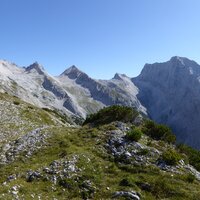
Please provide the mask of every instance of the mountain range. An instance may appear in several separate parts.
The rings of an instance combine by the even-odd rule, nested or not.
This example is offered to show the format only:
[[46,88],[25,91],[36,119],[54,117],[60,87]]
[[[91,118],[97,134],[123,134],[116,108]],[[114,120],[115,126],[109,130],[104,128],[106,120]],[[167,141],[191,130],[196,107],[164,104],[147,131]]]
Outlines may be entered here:
[[112,79],[108,80],[97,80],[90,77],[85,73],[81,71],[75,66],[71,66],[58,76],[52,76],[37,62],[27,67],[20,67],[10,62],[3,60],[0,61],[0,91],[17,97],[38,107],[43,107],[59,111],[69,116],[74,117],[85,118],[88,114],[93,113],[106,106],[117,104],[136,108],[141,114],[149,117],[159,123],[169,125],[177,136],[178,141],[186,143],[196,148],[200,149],[200,125],[199,121],[200,117],[200,65],[193,61],[186,58],[175,56],[168,61],[163,63],[146,64],[138,77],[131,78],[123,74],[116,73]]

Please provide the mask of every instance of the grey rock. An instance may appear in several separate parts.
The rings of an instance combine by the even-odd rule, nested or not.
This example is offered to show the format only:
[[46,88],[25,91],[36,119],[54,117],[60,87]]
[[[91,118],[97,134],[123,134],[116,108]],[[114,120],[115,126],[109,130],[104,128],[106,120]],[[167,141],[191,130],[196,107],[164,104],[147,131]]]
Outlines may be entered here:
[[14,186],[10,189],[13,191],[17,191],[18,190],[18,186]]
[[200,172],[198,171],[192,166],[188,164],[188,165],[185,166],[186,169],[193,174],[196,178],[196,179],[200,181]]
[[184,166],[185,164],[184,160],[181,159],[179,162],[180,165]]
[[54,175],[53,175],[51,180],[55,185],[57,182],[57,177]]
[[26,178],[27,182],[32,182],[34,180],[41,178],[41,176],[40,172],[36,171],[33,171],[31,170],[27,172],[27,177]]
[[45,140],[47,137],[47,135],[43,133],[42,132],[43,129],[47,128],[47,126],[43,126],[43,127],[35,129],[22,136],[15,140],[9,143],[4,145],[2,148],[0,159],[0,163],[3,164],[9,163],[13,162],[18,155],[23,152],[28,152],[26,156],[29,157],[33,154],[32,153],[40,147],[40,145],[44,145],[45,141]]
[[127,151],[126,153],[125,151],[125,155],[128,159],[129,158],[133,155],[131,153]]
[[114,193],[112,197],[113,198],[118,198],[123,197],[135,200],[140,200],[140,196],[139,193],[138,193],[134,191],[129,192],[125,191],[118,191]]
[[11,175],[7,177],[7,181],[9,182],[15,180],[16,180],[16,175],[14,174],[15,175]]
[[143,120],[143,118],[141,114],[139,114],[135,119],[133,123],[138,126],[142,124]]
[[128,125],[122,122],[118,121],[116,123],[116,127],[122,131],[124,132],[130,129],[129,128],[129,127],[126,126]]

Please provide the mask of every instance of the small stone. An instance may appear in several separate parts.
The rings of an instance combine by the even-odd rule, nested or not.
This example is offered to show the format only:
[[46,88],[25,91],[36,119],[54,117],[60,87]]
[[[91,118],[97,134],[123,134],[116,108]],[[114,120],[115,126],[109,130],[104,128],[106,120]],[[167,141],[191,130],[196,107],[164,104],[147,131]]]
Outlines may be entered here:
[[10,189],[13,191],[17,191],[18,186],[14,186]]
[[49,173],[50,171],[50,169],[46,167],[46,168],[43,169],[44,172]]
[[16,179],[16,175],[11,175],[7,177],[7,181],[9,181],[9,182]]
[[18,191],[12,191],[11,194],[16,195],[18,194]]
[[6,180],[5,183],[4,181],[2,185],[5,185],[3,186],[7,185],[7,184]]
[[179,159],[179,162],[183,167],[185,164],[184,160],[181,159],[180,161]]
[[76,170],[74,165],[70,165],[68,168],[71,172],[75,172]]
[[135,200],[140,200],[140,196],[139,198],[140,195],[134,191],[129,192],[125,191],[118,191],[113,194],[113,198],[123,197]]
[[125,156],[129,158],[130,157],[132,156],[130,152],[126,151],[128,152],[125,152]]
[[54,175],[53,175],[51,180],[55,185],[57,182],[57,177]]

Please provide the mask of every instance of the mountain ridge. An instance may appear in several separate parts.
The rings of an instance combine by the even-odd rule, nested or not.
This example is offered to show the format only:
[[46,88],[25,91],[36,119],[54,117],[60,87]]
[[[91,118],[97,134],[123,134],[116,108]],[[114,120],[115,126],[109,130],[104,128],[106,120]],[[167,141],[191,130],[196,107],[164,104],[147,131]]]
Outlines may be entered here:
[[200,98],[199,94],[200,88],[199,81],[200,71],[200,67],[197,63],[186,58],[174,57],[166,62],[162,63],[158,63],[146,65],[143,69],[140,75],[132,80],[139,89],[138,97],[142,103],[147,109],[150,117],[159,123],[163,123],[169,125],[174,131],[177,134],[179,141],[185,142],[199,149],[200,140],[199,142],[199,125],[198,120],[200,112]]
[[[200,126],[198,121],[200,110],[200,96],[198,95],[200,90],[200,66],[195,62],[184,57],[174,56],[168,62],[149,64],[146,63],[139,76],[131,78],[124,74],[116,73],[113,78],[109,80],[93,79],[79,69],[74,64],[58,76],[51,76],[41,65],[36,62],[27,67],[19,67],[15,64],[5,61],[0,61],[0,91],[5,91],[12,95],[17,96],[23,100],[38,106],[57,110],[71,116],[85,118],[87,114],[93,113],[106,106],[118,104],[133,107],[143,114],[160,123],[169,125],[177,135],[178,140],[199,148],[200,144],[199,134]],[[192,131],[192,138],[190,135]]]

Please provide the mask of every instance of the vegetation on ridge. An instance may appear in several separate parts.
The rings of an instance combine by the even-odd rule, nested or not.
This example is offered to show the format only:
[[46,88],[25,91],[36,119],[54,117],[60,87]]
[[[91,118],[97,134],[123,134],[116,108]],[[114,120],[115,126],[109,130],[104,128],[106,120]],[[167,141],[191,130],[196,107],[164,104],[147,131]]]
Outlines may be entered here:
[[143,132],[147,135],[156,140],[162,140],[169,143],[175,143],[176,139],[176,137],[172,132],[169,127],[166,126],[161,124],[156,124],[155,122],[148,120],[146,120],[143,127]]
[[87,117],[83,124],[84,125],[90,123],[91,123],[97,126],[99,125],[108,124],[115,121],[129,122],[133,122],[136,117],[137,117],[139,113],[134,109],[129,107],[117,105],[112,105],[114,106],[106,107],[98,111],[97,113],[91,114],[88,116]]

